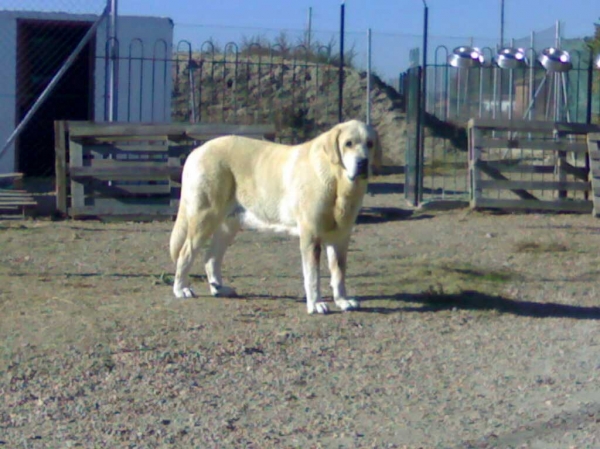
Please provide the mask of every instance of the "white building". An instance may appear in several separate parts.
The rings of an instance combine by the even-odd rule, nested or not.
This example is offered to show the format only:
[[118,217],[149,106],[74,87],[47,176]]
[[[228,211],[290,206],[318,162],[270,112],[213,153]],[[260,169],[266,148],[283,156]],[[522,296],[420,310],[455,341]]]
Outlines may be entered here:
[[[12,132],[61,65],[98,18],[92,15],[22,11],[0,11],[0,149],[4,146]],[[54,141],[53,122],[57,119],[106,121],[106,88],[107,20],[103,20],[95,34],[58,85],[15,142],[0,157],[0,173],[21,172],[31,176],[46,176],[53,174],[54,160]],[[118,41],[118,86],[115,97],[118,103],[116,121],[135,122],[170,122],[172,81],[171,71],[173,23],[169,18],[119,16],[117,29]]]

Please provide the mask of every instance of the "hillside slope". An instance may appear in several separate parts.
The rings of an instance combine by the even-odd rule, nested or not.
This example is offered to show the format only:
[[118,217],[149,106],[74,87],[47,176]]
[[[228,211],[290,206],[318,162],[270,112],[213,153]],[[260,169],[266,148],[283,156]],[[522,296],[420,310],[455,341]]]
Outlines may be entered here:
[[[207,122],[224,122],[245,124],[258,123],[274,123],[282,140],[291,142],[306,140],[337,123],[338,119],[338,68],[330,65],[307,63],[300,64],[295,61],[282,60],[266,63],[255,60],[236,63],[224,60],[200,60],[192,66],[193,77],[189,77],[189,65],[185,61],[176,66],[174,100],[175,120],[186,121],[191,119],[190,106],[194,92],[193,100],[196,105],[196,120]],[[397,91],[374,75],[371,84],[371,118],[381,137],[385,165],[403,165],[406,145],[406,123],[402,97]],[[355,119],[366,120],[366,74],[346,67],[343,102],[343,115],[345,120]],[[190,89],[192,81],[195,85]]]

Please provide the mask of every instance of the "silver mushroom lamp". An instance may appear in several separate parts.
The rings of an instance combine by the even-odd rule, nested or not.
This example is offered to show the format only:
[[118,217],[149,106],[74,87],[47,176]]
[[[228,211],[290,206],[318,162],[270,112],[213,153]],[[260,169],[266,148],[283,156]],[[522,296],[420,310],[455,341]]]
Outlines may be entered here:
[[483,55],[480,49],[475,47],[465,46],[461,46],[455,48],[452,53],[448,57],[448,64],[453,67],[460,68],[468,68],[481,67],[484,61]]

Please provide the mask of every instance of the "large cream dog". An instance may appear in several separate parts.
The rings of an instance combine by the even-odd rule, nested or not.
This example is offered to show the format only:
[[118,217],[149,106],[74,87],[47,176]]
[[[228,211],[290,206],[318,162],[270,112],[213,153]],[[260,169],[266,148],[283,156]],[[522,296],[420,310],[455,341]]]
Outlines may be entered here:
[[359,308],[359,301],[346,297],[345,278],[348,247],[352,229],[358,214],[367,186],[371,160],[380,154],[379,140],[375,129],[358,121],[350,121],[338,125],[309,142],[294,147],[236,136],[221,137],[210,141],[193,151],[184,163],[180,205],[170,242],[170,253],[177,266],[173,290],[176,297],[194,297],[189,284],[188,275],[195,257],[205,248],[205,267],[212,296],[235,296],[235,290],[222,284],[221,266],[225,252],[240,227],[285,231],[299,236],[308,313],[328,313],[327,305],[321,301],[319,271],[321,248],[326,250],[335,304],[343,311]]

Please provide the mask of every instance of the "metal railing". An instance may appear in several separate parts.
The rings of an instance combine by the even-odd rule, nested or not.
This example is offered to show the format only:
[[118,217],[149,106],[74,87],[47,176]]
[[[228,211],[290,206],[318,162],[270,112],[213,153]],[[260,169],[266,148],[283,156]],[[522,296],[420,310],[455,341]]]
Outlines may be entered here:
[[[469,195],[466,122],[473,118],[499,120],[521,120],[584,123],[600,123],[600,72],[594,65],[595,53],[585,50],[573,50],[569,52],[573,68],[564,72],[547,71],[538,61],[538,54],[533,48],[526,51],[528,63],[524,68],[504,69],[492,62],[496,52],[488,47],[481,49],[485,63],[478,67],[468,68],[455,68],[447,62],[452,50],[442,45],[434,50],[426,71],[427,87],[423,104],[425,118],[422,123],[424,136],[419,151],[418,166],[412,167],[411,171],[422,175],[419,185],[407,190],[420,192],[418,196],[406,197],[413,205],[432,200],[467,200]],[[407,150],[407,167],[415,162],[415,151],[412,147]],[[403,80],[408,76],[404,74],[400,77],[401,85],[408,86]],[[409,137],[409,142],[413,147],[417,142]],[[408,91],[403,94],[410,98]]]
[[174,79],[173,118],[177,121],[193,121],[249,124],[260,123],[273,123],[290,138],[305,138],[321,128],[337,122],[337,106],[340,102],[338,70],[332,56],[332,48],[320,47],[313,52],[303,45],[286,48],[276,45],[268,46],[253,44],[241,50],[236,43],[227,43],[222,51],[217,51],[214,44],[209,41],[203,43],[198,52],[193,52],[190,42],[182,41],[177,46],[174,56]]

